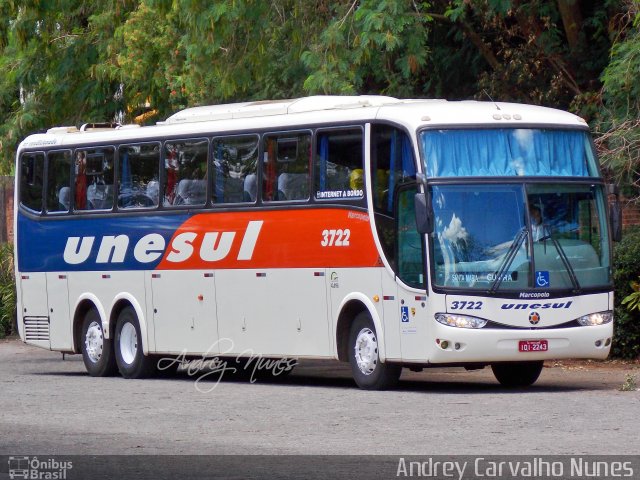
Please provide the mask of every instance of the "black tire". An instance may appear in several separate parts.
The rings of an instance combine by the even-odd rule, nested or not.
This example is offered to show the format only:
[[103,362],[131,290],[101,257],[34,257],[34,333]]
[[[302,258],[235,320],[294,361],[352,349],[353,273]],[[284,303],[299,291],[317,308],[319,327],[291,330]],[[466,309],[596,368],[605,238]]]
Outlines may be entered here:
[[83,321],[81,335],[81,350],[85,367],[90,375],[96,377],[102,377],[113,376],[117,371],[117,367],[114,354],[113,343],[110,339],[104,338],[104,333],[102,327],[102,322],[98,313],[95,309],[91,309],[86,314]]
[[492,364],[491,367],[495,377],[502,386],[509,387],[526,387],[534,384],[540,375],[543,367],[543,361],[532,361],[528,362],[512,362]]
[[351,326],[349,338],[349,361],[351,365],[352,375],[356,383],[361,389],[370,390],[383,390],[391,388],[397,384],[402,370],[402,366],[380,362],[379,355],[376,330],[369,312],[361,312],[354,320]]
[[132,307],[126,307],[121,312],[117,320],[114,338],[114,347],[117,366],[120,373],[124,378],[138,379],[153,376],[156,372],[156,363],[154,358],[150,356],[145,356],[143,352],[142,339],[140,328],[136,313]]

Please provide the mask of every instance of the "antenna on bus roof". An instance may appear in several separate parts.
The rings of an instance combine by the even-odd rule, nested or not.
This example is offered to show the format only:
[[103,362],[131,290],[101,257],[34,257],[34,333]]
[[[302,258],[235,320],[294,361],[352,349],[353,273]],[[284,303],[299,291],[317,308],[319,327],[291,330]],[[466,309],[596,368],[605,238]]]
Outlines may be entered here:
[[500,111],[501,110],[499,106],[498,105],[484,88],[482,91],[487,97],[488,97],[491,102],[493,102],[497,109],[498,110]]

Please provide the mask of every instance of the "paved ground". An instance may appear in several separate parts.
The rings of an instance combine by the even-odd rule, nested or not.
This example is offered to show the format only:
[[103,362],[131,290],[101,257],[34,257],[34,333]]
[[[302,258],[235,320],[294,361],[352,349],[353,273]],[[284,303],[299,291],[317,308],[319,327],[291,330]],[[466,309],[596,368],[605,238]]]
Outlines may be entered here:
[[249,384],[246,379],[225,379],[217,384],[212,376],[197,383],[185,373],[166,379],[134,380],[88,377],[79,355],[62,360],[61,354],[26,346],[17,340],[0,340],[0,455],[147,454],[385,454],[389,455],[488,454],[639,454],[640,391],[619,391],[629,374],[640,384],[640,365],[634,364],[583,362],[548,362],[537,384],[528,390],[509,391],[498,386],[489,369],[470,373],[460,369],[434,369],[418,373],[404,372],[398,390],[385,392],[365,392],[356,388],[345,365],[331,362],[306,362],[298,366],[293,374],[276,382]]

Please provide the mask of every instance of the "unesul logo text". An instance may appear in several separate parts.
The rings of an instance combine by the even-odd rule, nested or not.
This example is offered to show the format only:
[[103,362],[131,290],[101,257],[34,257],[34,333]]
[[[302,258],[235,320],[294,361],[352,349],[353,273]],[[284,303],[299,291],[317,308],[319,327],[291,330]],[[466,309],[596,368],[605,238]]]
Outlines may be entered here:
[[[166,257],[167,261],[177,263],[186,261],[194,255],[194,241],[202,234],[202,241],[198,254],[201,260],[207,262],[214,262],[222,260],[228,256],[236,236],[236,232],[184,232],[177,235],[172,239],[169,245],[170,250]],[[130,239],[126,234],[101,237],[95,262],[99,264],[104,263],[123,263],[130,246]],[[150,263],[159,259],[164,255],[166,248],[166,242],[163,236],[157,233],[151,233],[140,238],[133,247],[133,255],[136,261],[143,263]],[[64,252],[64,261],[71,265],[77,265],[86,262],[90,257],[96,237],[92,236],[84,237],[68,237]],[[263,222],[264,221],[249,221],[241,241],[237,260],[251,260]]]

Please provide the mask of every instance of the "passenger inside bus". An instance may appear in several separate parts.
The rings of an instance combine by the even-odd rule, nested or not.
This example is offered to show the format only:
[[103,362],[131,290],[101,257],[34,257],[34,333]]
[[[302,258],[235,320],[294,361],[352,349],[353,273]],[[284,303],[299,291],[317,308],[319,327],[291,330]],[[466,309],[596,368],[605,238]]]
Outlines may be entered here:
[[59,203],[59,211],[68,211],[70,207],[70,187],[64,186],[60,188],[58,195]]
[[538,206],[532,205],[529,210],[530,212],[531,225],[532,237],[533,241],[538,241],[544,238],[544,226],[542,221],[542,217],[541,210]]
[[83,151],[78,151],[75,166],[75,209],[83,210],[87,208],[87,188],[86,165],[86,153]]

